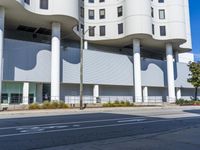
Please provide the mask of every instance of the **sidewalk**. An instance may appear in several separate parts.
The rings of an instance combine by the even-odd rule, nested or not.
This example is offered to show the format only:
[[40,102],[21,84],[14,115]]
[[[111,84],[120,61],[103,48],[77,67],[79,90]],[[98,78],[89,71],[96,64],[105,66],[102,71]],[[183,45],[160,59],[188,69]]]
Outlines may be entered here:
[[29,110],[11,111],[1,111],[0,114],[0,119],[12,118],[16,118],[35,117],[49,116],[66,115],[71,115],[76,114],[76,115],[80,114],[95,113],[119,113],[130,114],[128,113],[137,114],[147,114],[151,111],[150,115],[154,113],[156,113],[161,112],[159,113],[165,112],[163,113],[169,112],[169,113],[173,111],[181,112],[184,110],[200,110],[200,106],[165,106],[163,107],[132,107],[106,108],[86,108],[85,110],[73,109],[66,109],[42,110]]

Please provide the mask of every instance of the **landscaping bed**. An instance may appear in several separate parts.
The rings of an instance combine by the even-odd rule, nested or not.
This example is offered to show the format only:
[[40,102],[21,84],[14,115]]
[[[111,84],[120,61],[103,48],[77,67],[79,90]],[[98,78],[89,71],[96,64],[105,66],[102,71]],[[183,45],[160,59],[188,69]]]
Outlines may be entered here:
[[200,100],[189,100],[179,99],[181,100],[177,100],[176,103],[177,105],[184,106],[200,106]]
[[65,109],[69,108],[69,106],[63,102],[61,101],[56,101],[48,102],[50,101],[45,101],[41,104],[35,103],[29,105],[29,109],[31,110],[38,109]]
[[103,107],[130,107],[134,106],[134,104],[129,102],[130,101],[113,101],[115,102],[110,102],[103,104]]

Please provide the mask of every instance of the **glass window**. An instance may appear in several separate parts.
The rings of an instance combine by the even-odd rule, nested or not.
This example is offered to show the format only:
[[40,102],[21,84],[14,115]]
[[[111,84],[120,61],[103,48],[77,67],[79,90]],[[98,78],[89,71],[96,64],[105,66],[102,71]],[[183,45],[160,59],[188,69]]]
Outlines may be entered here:
[[24,0],[25,3],[29,5],[30,5],[30,0]]
[[105,9],[100,9],[99,11],[99,15],[100,19],[105,19]]
[[30,104],[34,103],[34,94],[29,94],[29,104]]
[[48,0],[40,0],[40,9],[48,9]]
[[13,104],[18,104],[22,103],[22,94],[12,93],[11,96],[10,103]]
[[121,6],[117,8],[118,10],[118,17],[123,16],[123,7]]
[[159,3],[164,3],[164,0],[158,0]]
[[159,19],[165,19],[165,10],[164,9],[160,9],[159,12]]
[[91,26],[89,26],[89,36],[94,36],[95,34],[95,28]]
[[105,26],[100,26],[100,36],[105,36]]
[[1,103],[4,104],[8,104],[8,94],[6,93],[2,93],[1,96]]
[[89,19],[94,19],[94,10],[89,10]]
[[80,15],[83,19],[84,17],[84,8],[82,6],[80,9]]
[[122,34],[123,32],[123,23],[119,23],[121,24],[118,24],[118,34]]
[[160,26],[160,36],[166,36],[166,27],[164,26]]
[[91,3],[94,3],[94,0],[90,0],[87,2]]

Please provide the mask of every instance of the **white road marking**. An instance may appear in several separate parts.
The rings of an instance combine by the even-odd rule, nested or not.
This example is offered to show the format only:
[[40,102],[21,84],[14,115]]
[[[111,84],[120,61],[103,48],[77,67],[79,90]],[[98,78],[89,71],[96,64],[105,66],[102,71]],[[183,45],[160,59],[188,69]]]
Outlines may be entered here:
[[166,119],[156,120],[148,121],[134,122],[124,123],[118,124],[120,123],[116,124],[104,125],[94,126],[86,127],[74,128],[62,129],[52,130],[40,132],[24,133],[8,134],[4,135],[0,135],[0,138],[8,137],[17,136],[29,135],[38,134],[51,133],[65,131],[73,131],[77,130],[92,129],[99,128],[110,127],[123,126],[125,125],[140,124],[157,123],[160,122],[168,122],[174,120],[172,121],[187,120],[191,120],[195,118],[190,118],[190,117],[188,118],[172,119],[170,120]]
[[[64,125],[76,124],[91,123],[103,122],[114,121],[122,120],[135,119],[139,119],[142,117],[131,117],[127,118],[120,118],[110,119],[94,120],[83,121],[71,122],[59,123],[43,124],[39,124],[31,125],[21,126],[5,127],[0,128],[0,130],[13,129],[20,128],[33,127],[38,126],[40,127],[45,126],[49,126]],[[143,116],[142,118],[144,118]]]
[[73,125],[73,127],[80,127],[80,125]]
[[145,120],[147,119],[133,119],[129,120],[124,120],[116,121],[119,123],[134,122],[146,121]]
[[62,129],[70,127],[68,126],[53,126],[41,127],[35,126],[37,127],[33,127],[29,128],[31,127],[21,128],[17,128],[16,130],[23,133],[28,132],[37,132],[40,131],[38,132],[42,131],[56,129]]

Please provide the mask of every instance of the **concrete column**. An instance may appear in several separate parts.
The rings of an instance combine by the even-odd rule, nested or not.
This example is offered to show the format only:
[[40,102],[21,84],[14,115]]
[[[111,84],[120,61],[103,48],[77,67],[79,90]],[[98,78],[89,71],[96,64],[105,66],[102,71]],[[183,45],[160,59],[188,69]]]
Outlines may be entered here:
[[135,94],[135,102],[137,103],[141,103],[142,101],[142,96],[141,81],[141,65],[140,50],[140,40],[136,39],[134,39],[133,42],[133,54],[134,70],[134,78]]
[[42,103],[43,101],[43,84],[42,83],[38,83],[36,86],[36,102],[38,103]]
[[[2,87],[3,73],[3,55],[4,41],[4,29],[5,15],[5,9],[2,7],[0,7],[0,96],[2,92]],[[1,95],[0,97],[0,102],[1,100]]]
[[177,50],[175,53],[175,62],[179,62],[179,54]]
[[177,98],[176,96],[177,100],[180,99],[181,99],[182,95],[181,92],[181,88],[176,88],[176,94]]
[[87,51],[88,47],[88,41],[84,41],[84,49],[86,49]]
[[25,105],[29,104],[29,83],[28,82],[24,82],[23,87],[23,104],[27,104]]
[[173,56],[173,51],[172,44],[166,44],[166,53],[167,57],[166,55],[167,61],[167,71],[168,87],[168,102],[171,103],[175,103],[176,100],[175,95],[175,90],[174,75],[174,71]]
[[94,103],[97,103],[97,101],[96,101],[99,96],[99,85],[94,85],[93,90]]
[[146,86],[144,87],[143,88],[143,99],[144,103],[148,103],[148,87]]
[[60,99],[60,39],[61,29],[61,25],[58,23],[52,23],[52,34],[51,57],[52,61],[51,59],[51,100],[59,101]]

